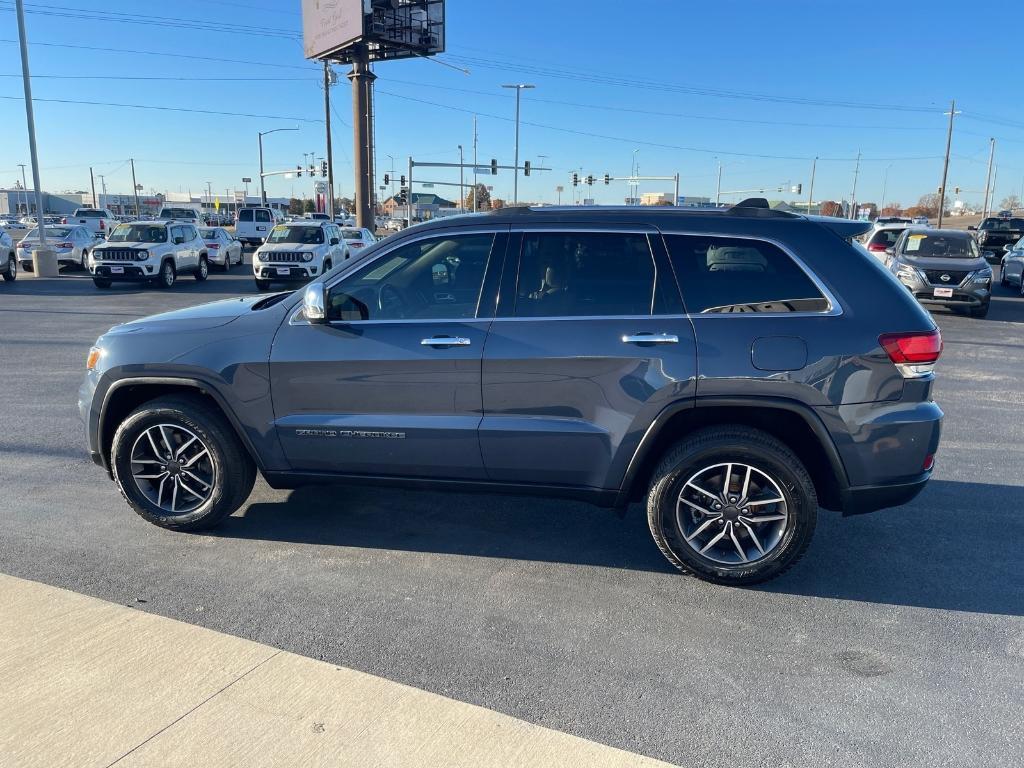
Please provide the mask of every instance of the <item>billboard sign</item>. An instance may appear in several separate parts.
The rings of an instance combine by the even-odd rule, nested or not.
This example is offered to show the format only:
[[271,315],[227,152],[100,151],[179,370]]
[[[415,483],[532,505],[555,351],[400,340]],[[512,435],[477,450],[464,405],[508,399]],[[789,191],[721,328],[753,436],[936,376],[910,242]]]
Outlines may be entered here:
[[363,37],[364,31],[364,0],[302,0],[302,7],[304,54],[307,59],[315,59],[324,57],[340,49]]

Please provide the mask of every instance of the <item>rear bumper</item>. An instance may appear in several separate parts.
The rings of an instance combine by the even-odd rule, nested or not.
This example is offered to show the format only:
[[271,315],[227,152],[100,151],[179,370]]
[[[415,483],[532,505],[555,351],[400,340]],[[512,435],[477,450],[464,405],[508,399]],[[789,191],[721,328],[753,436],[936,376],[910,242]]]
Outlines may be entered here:
[[931,475],[930,470],[911,481],[879,485],[850,487],[841,491],[842,515],[847,516],[873,512],[882,509],[903,505],[913,500],[924,488]]

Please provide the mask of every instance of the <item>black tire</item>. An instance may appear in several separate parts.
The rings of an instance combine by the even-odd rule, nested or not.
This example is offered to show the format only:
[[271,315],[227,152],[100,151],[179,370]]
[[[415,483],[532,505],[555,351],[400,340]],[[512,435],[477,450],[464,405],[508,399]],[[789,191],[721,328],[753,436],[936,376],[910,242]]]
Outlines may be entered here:
[[112,286],[112,281],[108,279],[94,277],[93,280],[95,286],[100,289],[108,289]]
[[1010,283],[1006,275],[1006,270],[1005,265],[1000,265],[1000,285],[1004,287],[1009,287]]
[[[655,542],[663,554],[678,570],[718,584],[741,586],[762,582],[780,575],[794,565],[806,551],[814,532],[818,505],[813,483],[805,467],[795,454],[780,440],[762,431],[738,424],[698,430],[668,450],[654,473],[647,499],[648,523]],[[731,462],[747,464],[754,467],[778,486],[785,500],[787,518],[775,544],[760,559],[732,564],[718,562],[701,554],[687,543],[677,515],[677,506],[689,512],[689,508],[677,501],[688,480],[707,468]],[[753,542],[737,523],[736,530],[741,540]],[[709,528],[706,536],[711,536],[717,528]]]
[[173,262],[169,259],[162,262],[159,275],[156,280],[157,286],[162,289],[167,289],[172,288],[176,280],[176,269]]
[[9,282],[14,281],[17,276],[17,260],[14,254],[10,254],[8,257],[6,268],[3,274],[3,280]]
[[1019,284],[1018,282],[1019,288],[1019,292],[1020,296],[1024,297],[1024,270],[1022,272]]
[[[157,526],[178,531],[194,531],[213,527],[239,508],[249,496],[255,483],[256,468],[254,462],[221,412],[200,398],[186,395],[175,395],[161,398],[142,404],[123,421],[115,433],[111,450],[111,464],[116,482],[129,505],[142,517]],[[149,499],[132,476],[132,448],[144,431],[158,424],[178,425],[193,433],[208,450],[213,473],[212,489],[207,499],[198,507],[183,514],[172,514]]]
[[333,268],[333,264],[331,260],[326,260],[323,269],[323,274],[327,273]]
[[990,307],[990,302],[987,301],[979,307],[974,307],[970,308],[969,313],[971,317],[979,319],[987,317]]
[[256,287],[258,291],[265,291],[270,289],[271,285],[271,281],[265,280],[256,279],[255,281]]
[[201,255],[199,260],[199,264],[193,275],[196,281],[201,282],[206,281],[209,275],[209,264],[207,256]]
[[88,271],[88,252],[85,250],[83,250],[81,255],[80,262],[78,266],[80,270],[84,271]]

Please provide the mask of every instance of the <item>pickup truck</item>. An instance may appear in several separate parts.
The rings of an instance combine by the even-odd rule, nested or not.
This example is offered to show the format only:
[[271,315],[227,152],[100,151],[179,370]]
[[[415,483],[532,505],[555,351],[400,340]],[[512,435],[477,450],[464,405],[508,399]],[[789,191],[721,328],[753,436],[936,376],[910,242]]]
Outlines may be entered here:
[[983,220],[976,231],[977,242],[985,259],[991,264],[1000,263],[1004,250],[1005,245],[1013,245],[1024,236],[1024,218],[1016,217],[990,217]]
[[64,218],[62,223],[66,225],[83,225],[95,236],[105,237],[119,222],[108,209],[86,208],[80,208],[75,210],[73,214]]

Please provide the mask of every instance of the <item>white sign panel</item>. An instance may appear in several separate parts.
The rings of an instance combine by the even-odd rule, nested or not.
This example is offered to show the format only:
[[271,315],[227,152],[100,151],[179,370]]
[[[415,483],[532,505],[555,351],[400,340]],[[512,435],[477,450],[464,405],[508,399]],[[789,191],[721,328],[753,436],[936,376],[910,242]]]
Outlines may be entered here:
[[306,59],[315,59],[326,55],[363,36],[364,11],[363,0],[302,0],[303,33],[304,37],[304,51]]

